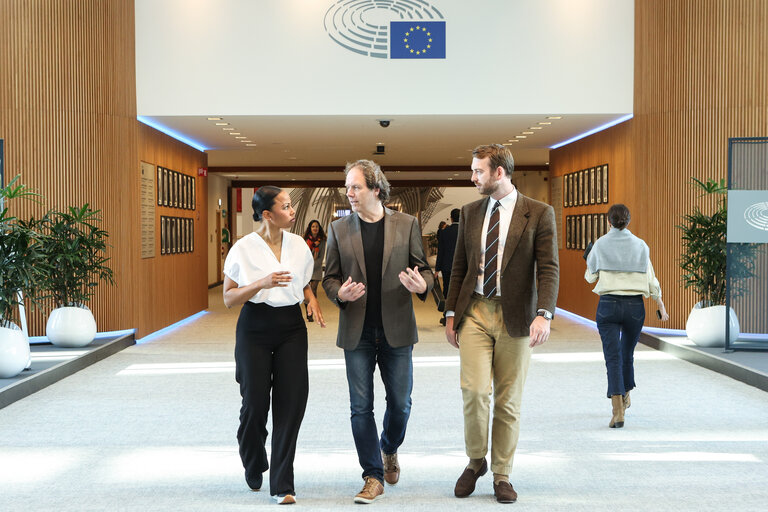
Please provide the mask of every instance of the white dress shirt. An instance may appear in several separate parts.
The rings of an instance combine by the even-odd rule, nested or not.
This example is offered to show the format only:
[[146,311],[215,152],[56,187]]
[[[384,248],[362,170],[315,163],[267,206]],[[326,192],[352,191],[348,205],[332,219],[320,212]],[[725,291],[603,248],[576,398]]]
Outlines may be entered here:
[[254,303],[265,303],[274,307],[288,306],[303,302],[304,298],[303,290],[312,277],[314,263],[311,252],[303,238],[287,231],[282,231],[281,257],[279,261],[262,237],[255,232],[249,234],[234,244],[226,258],[224,268],[224,274],[235,282],[240,287],[250,284],[276,271],[289,271],[292,278],[288,286],[263,289],[248,300]]
[[[518,191],[514,187],[513,190],[502,199],[498,200],[500,204],[499,209],[500,218],[499,229],[499,237],[497,258],[498,264],[498,271],[496,275],[496,296],[501,295],[501,266],[503,259],[503,253],[514,209],[516,205]],[[493,207],[497,201],[490,196],[481,233],[480,262],[480,269],[484,269],[485,263],[485,258],[486,236]],[[484,274],[481,272],[478,277],[474,291],[482,295],[483,293]]]

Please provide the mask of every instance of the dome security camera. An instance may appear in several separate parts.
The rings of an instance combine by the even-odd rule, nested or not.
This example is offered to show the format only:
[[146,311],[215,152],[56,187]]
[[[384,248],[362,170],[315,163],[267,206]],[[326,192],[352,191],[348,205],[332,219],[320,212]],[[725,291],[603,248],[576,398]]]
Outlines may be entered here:
[[382,128],[386,128],[390,126],[390,120],[379,120],[379,124]]

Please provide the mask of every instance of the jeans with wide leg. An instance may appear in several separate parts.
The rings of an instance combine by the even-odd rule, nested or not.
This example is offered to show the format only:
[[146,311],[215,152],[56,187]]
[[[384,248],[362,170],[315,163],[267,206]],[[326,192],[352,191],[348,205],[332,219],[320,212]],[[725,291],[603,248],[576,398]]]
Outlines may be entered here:
[[596,321],[599,333],[601,337],[607,374],[607,396],[623,395],[635,387],[634,370],[634,350],[638,341],[645,317],[645,307],[642,295],[634,295],[630,296],[605,294],[601,296],[598,304]]
[[242,401],[240,413],[240,424],[237,434],[240,455],[245,471],[246,481],[253,489],[261,479],[261,474],[269,468],[265,444],[268,432],[266,427],[271,397],[272,407],[272,427],[270,493],[274,495],[285,493],[295,494],[294,483],[294,461],[298,434],[305,411],[309,389],[307,359],[308,344],[306,327],[299,305],[276,307],[248,302],[243,306],[237,326],[235,351],[236,379],[240,386]]
[[[363,331],[359,345],[353,350],[345,350],[345,358],[350,400],[352,431],[358,455],[359,462],[363,470],[362,477],[372,476],[383,482],[383,467],[381,451],[388,454],[396,453],[404,439],[411,408],[411,394],[413,383],[412,356],[412,345],[394,348],[388,344],[383,329],[366,327]],[[383,422],[383,429],[379,439],[374,414],[374,389],[373,376],[377,362],[380,371],[386,394],[386,409]]]

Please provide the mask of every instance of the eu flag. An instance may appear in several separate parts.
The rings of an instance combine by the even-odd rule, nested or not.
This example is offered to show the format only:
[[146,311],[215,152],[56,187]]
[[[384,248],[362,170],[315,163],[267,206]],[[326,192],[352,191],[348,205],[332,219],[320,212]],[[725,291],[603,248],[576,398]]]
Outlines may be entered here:
[[446,21],[422,21],[390,21],[390,59],[446,59]]

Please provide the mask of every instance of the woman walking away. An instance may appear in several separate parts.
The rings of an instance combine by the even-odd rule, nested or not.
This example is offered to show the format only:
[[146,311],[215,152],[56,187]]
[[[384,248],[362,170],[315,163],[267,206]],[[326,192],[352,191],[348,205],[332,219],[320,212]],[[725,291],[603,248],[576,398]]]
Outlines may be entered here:
[[598,239],[586,258],[587,264],[585,279],[591,283],[598,281],[593,291],[600,296],[596,320],[602,343],[608,380],[607,396],[612,400],[612,416],[608,427],[623,428],[625,410],[631,406],[629,391],[635,388],[633,356],[645,318],[645,307],[643,297],[652,297],[658,305],[657,315],[665,322],[669,318],[661,297],[661,291],[649,257],[649,249],[645,242],[631,233],[627,228],[630,221],[630,212],[624,204],[615,204],[609,208],[608,219],[612,227],[607,234]]
[[[232,247],[225,261],[223,294],[226,307],[243,304],[236,329],[235,362],[242,400],[237,437],[247,485],[254,491],[260,490],[264,471],[270,467],[270,493],[279,504],[295,503],[294,472],[293,465],[298,434],[305,410],[308,394],[307,331],[300,307],[300,302],[307,301],[307,309],[321,326],[326,326],[317,301],[309,285],[313,266],[311,253],[301,237],[287,231],[295,222],[295,213],[288,194],[277,187],[263,186],[255,193],[252,201],[254,220],[262,222],[257,230],[241,239]],[[272,393],[272,435],[271,464],[267,463],[265,444],[268,432],[266,426]]]

